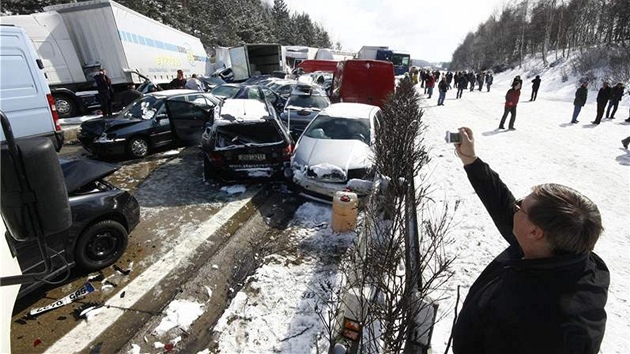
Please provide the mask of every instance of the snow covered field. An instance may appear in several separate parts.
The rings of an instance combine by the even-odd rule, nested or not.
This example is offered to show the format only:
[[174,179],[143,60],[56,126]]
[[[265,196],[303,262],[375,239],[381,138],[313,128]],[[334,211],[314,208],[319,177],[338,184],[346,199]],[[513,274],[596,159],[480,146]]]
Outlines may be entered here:
[[[445,131],[468,125],[474,131],[478,155],[499,173],[516,197],[528,194],[533,185],[552,182],[568,185],[582,192],[597,204],[602,214],[605,231],[594,249],[608,265],[611,277],[607,309],[608,317],[606,334],[600,350],[604,353],[629,353],[630,349],[627,337],[630,332],[630,308],[629,304],[630,272],[628,261],[630,245],[630,154],[622,147],[620,140],[630,135],[630,124],[622,121],[628,117],[629,97],[625,95],[614,120],[605,120],[598,126],[589,124],[595,117],[595,90],[590,90],[587,103],[579,117],[580,124],[570,124],[577,78],[570,77],[568,82],[562,82],[559,68],[527,74],[522,69],[496,75],[490,93],[465,91],[461,100],[455,100],[455,90],[448,91],[445,106],[436,107],[437,93],[430,101],[422,100],[420,104],[425,108],[426,139],[432,160],[423,170],[434,189],[433,198],[439,202],[461,200],[451,235],[456,241],[448,251],[458,256],[454,264],[455,274],[444,293],[448,298],[440,303],[439,318],[432,339],[434,353],[443,353],[450,334],[457,286],[461,284],[461,302],[465,297],[467,290],[486,265],[506,246],[468,181],[460,161],[453,153],[453,146],[444,142]],[[252,277],[251,286],[238,294],[215,328],[220,333],[219,346],[222,353],[316,353],[316,343],[324,344],[320,335],[323,328],[313,309],[318,284],[326,279],[335,280],[334,270],[323,264],[321,256],[328,249],[348,244],[348,236],[333,235],[327,223],[330,219],[330,206],[307,202],[298,211],[294,220],[295,232],[293,242],[309,243],[312,251],[297,262],[290,256],[275,256]],[[517,110],[516,131],[498,131],[499,120],[503,112],[504,96],[515,74],[525,80]],[[542,83],[536,102],[528,102],[531,91],[531,81],[536,74],[541,75]],[[537,63],[530,63],[528,69],[536,68]]]

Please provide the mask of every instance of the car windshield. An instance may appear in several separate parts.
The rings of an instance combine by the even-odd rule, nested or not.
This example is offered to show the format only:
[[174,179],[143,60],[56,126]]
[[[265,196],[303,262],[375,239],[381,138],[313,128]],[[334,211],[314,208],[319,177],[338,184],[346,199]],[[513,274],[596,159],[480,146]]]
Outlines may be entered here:
[[140,99],[135,101],[126,107],[120,114],[121,117],[126,118],[136,118],[148,120],[153,118],[156,114],[163,106],[163,98],[158,98],[154,96],[145,96]]
[[287,107],[315,108],[319,109],[323,109],[329,106],[330,104],[329,100],[324,96],[302,95],[294,95],[289,98],[287,103]]
[[369,145],[370,143],[370,134],[369,119],[352,119],[340,117],[333,117],[320,114],[309,126],[304,135],[311,138],[320,139],[354,140],[359,140]]

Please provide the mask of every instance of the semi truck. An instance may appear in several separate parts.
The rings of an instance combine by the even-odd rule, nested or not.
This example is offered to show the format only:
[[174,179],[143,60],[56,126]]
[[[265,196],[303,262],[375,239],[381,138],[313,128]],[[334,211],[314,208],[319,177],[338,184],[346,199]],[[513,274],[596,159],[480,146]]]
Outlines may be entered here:
[[409,54],[404,52],[391,50],[386,46],[363,46],[357,53],[356,59],[375,60],[390,61],[394,66],[395,75],[403,75],[409,71],[411,59]]
[[156,21],[110,0],[93,0],[44,7],[45,12],[30,15],[2,16],[0,20],[3,24],[12,24],[23,28],[32,40],[43,63],[52,95],[60,118],[67,118],[81,113],[85,114],[100,107],[94,77],[101,68],[105,69],[114,89],[114,105],[117,109],[118,93],[127,88],[130,83],[140,83],[149,80],[157,84],[166,83],[175,77],[178,69],[183,70],[185,76],[206,73],[207,54],[199,38],[187,34]]

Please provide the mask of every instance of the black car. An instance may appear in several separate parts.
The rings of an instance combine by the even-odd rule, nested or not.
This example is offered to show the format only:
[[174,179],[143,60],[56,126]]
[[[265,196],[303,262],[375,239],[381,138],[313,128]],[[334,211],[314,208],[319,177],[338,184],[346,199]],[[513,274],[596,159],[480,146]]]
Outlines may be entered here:
[[290,176],[290,160],[293,148],[293,141],[286,129],[279,120],[275,111],[269,103],[251,99],[232,99],[226,101],[216,109],[213,123],[207,125],[201,138],[201,147],[204,154],[204,179],[219,178],[226,181],[243,180],[274,179],[282,179]]
[[269,102],[274,108],[278,114],[282,111],[286,103],[286,99],[282,97],[267,87],[256,85],[232,84],[223,84],[225,85],[220,85],[211,90],[211,93],[217,97],[225,99],[233,98],[252,99]]
[[[221,100],[210,94],[191,90],[166,90],[148,94],[132,103],[117,115],[109,118],[96,118],[82,123],[78,138],[84,148],[95,155],[102,156],[120,155],[125,154],[133,158],[140,158],[146,156],[152,149],[175,143],[181,143],[173,133],[171,122],[172,115],[176,114],[181,119],[188,121],[191,125],[201,129],[212,110]],[[195,105],[172,105],[169,110],[164,102],[195,102]]]
[[[22,285],[18,296],[23,296],[49,281],[64,277],[71,269],[77,266],[86,271],[95,271],[112,265],[122,256],[128,243],[128,234],[138,225],[140,218],[140,208],[138,202],[131,194],[114,186],[102,179],[118,170],[116,166],[103,162],[83,159],[85,160],[62,161],[61,165],[67,189],[72,216],[72,226],[67,230],[47,237],[47,244],[49,248],[49,254],[54,254],[51,258],[53,271],[42,281]],[[23,274],[42,272],[45,267],[37,242],[18,242],[7,236],[8,241],[17,256]]]

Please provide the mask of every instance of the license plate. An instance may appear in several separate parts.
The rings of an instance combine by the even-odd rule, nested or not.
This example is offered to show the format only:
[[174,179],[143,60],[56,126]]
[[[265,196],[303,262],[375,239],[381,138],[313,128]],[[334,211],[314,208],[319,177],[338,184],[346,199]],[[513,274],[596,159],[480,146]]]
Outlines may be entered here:
[[238,157],[240,161],[264,161],[265,159],[265,154],[246,154],[242,155],[238,155],[240,156]]

